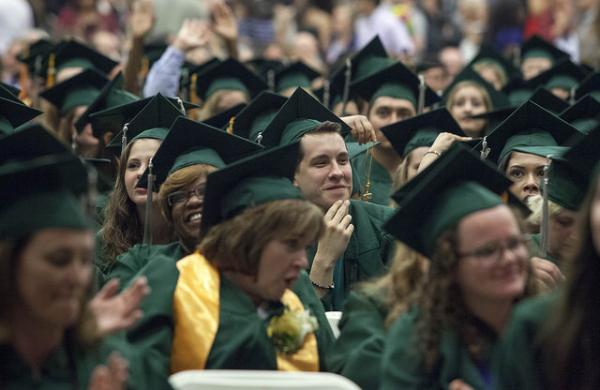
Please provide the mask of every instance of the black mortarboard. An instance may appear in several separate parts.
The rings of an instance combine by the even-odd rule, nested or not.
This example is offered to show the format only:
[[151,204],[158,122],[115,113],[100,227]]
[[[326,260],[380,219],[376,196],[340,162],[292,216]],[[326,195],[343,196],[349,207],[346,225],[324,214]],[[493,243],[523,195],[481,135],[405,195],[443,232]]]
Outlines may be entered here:
[[223,112],[217,114],[209,118],[201,121],[213,127],[223,129],[227,128],[233,118],[234,122],[236,119],[236,115],[248,105],[244,103],[240,103],[230,108]]
[[104,74],[109,74],[118,63],[86,45],[74,40],[68,40],[60,43],[55,47],[55,66],[57,70],[74,67],[86,70],[90,69],[94,69]]
[[557,48],[556,46],[537,35],[534,35],[526,40],[521,47],[521,62],[526,59],[536,57],[547,58],[553,61],[554,63],[564,58],[569,58],[569,54]]
[[310,88],[313,80],[320,76],[321,74],[301,61],[296,61],[277,72],[275,76],[275,91],[279,93],[287,89],[300,87],[305,88]]
[[505,94],[496,90],[493,86],[480,76],[477,72],[470,68],[465,68],[457,75],[455,77],[451,84],[446,88],[442,96],[442,100],[446,103],[450,95],[458,84],[465,82],[473,82],[480,86],[486,91],[490,98],[493,108],[495,109],[509,106],[510,102]]
[[100,93],[101,89],[105,86],[108,81],[102,74],[93,69],[88,69],[43,91],[39,95],[57,107],[62,116],[70,110],[78,106],[88,106],[93,103]]
[[254,97],[261,91],[267,89],[267,86],[260,76],[259,76],[241,63],[233,59],[228,59],[220,63],[210,67],[199,74],[196,84],[196,94],[205,101],[210,96],[218,90],[237,90],[242,91],[248,94],[250,98]]
[[268,125],[288,99],[283,96],[266,91],[262,91],[259,95],[252,100],[243,110],[239,112],[235,119],[233,127],[233,133],[239,136],[243,137],[252,141],[256,141],[256,138],[260,132],[264,131]]
[[575,98],[578,100],[587,94],[591,94],[596,100],[600,101],[600,72],[595,72],[595,73],[588,75],[579,85],[576,90]]
[[0,137],[13,133],[16,128],[36,117],[43,112],[29,107],[17,101],[11,100],[0,96]]
[[576,102],[573,106],[569,107],[560,114],[561,118],[569,123],[583,134],[580,135],[589,134],[594,129],[600,126],[600,101],[597,100],[590,95],[587,95]]

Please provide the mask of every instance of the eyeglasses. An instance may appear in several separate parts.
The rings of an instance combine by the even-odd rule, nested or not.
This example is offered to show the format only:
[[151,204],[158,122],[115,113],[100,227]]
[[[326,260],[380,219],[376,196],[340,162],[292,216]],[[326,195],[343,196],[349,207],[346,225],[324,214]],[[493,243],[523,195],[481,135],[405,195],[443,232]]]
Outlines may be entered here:
[[472,251],[468,252],[459,253],[459,257],[473,257],[484,262],[496,262],[500,260],[505,250],[515,253],[517,251],[525,248],[529,240],[523,236],[516,236],[511,238],[510,238],[503,244],[498,242],[490,243]]
[[204,185],[197,187],[191,191],[177,191],[172,193],[167,196],[167,202],[170,207],[172,207],[179,204],[186,203],[194,196],[202,200],[204,198],[205,190],[205,186]]

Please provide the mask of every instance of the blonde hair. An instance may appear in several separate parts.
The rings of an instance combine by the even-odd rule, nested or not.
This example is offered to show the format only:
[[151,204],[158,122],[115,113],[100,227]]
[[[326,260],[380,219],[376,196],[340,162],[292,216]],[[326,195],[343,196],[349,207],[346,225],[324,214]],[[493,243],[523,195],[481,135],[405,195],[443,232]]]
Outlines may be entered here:
[[[527,223],[532,225],[537,226],[541,225],[543,213],[543,197],[540,195],[535,195],[527,198],[527,205],[532,212],[527,219]],[[552,217],[564,209],[559,205],[549,200],[548,203],[549,216]]]
[[479,84],[473,81],[466,80],[458,83],[452,88],[448,95],[447,101],[447,105],[450,109],[454,104],[454,100],[455,96],[460,89],[466,87],[472,87],[478,90],[481,94],[483,98],[486,107],[486,111],[491,111],[494,107],[491,98],[488,92]]
[[[218,114],[217,109],[220,102],[224,95],[232,91],[233,90],[229,90],[226,89],[222,90],[218,90],[208,97],[201,108],[198,113],[198,120],[202,121],[210,118],[213,116]],[[248,94],[244,93],[247,99],[248,101]]]
[[479,74],[485,68],[489,68],[494,71],[499,80],[502,88],[506,85],[508,81],[508,77],[505,71],[496,62],[484,59],[477,62],[472,66]]

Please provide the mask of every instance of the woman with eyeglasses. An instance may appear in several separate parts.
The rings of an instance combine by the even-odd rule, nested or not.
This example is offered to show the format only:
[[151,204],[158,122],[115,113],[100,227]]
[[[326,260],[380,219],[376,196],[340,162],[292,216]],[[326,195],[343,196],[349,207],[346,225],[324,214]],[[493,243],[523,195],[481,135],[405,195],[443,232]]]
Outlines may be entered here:
[[[412,310],[398,318],[388,332],[382,359],[382,389],[439,389],[490,389],[493,383],[492,358],[499,338],[508,322],[514,303],[536,291],[526,244],[520,223],[507,205],[503,204],[499,196],[509,188],[510,181],[469,151],[457,144],[418,176],[395,197],[399,199],[397,213],[385,227],[400,240],[429,259],[429,269],[413,303]],[[419,229],[409,230],[404,226],[419,226]]]
[[558,291],[524,302],[516,309],[501,346],[498,368],[498,389],[573,389],[588,390],[600,388],[600,375],[598,371],[598,362],[600,358],[600,334],[597,327],[600,322],[600,301],[597,292],[600,275],[600,172],[598,165],[592,174],[588,174],[599,158],[595,151],[600,140],[600,131],[595,131],[567,153],[568,161],[591,180],[587,194],[582,204],[578,220],[578,237],[576,249],[568,259],[567,283]]
[[200,122],[196,122],[182,117],[176,120],[153,158],[155,177],[155,186],[159,188],[158,199],[162,216],[174,233],[176,240],[167,244],[150,245],[138,244],[120,256],[107,273],[107,279],[118,277],[122,283],[127,282],[146,264],[156,258],[165,258],[174,262],[193,252],[199,242],[206,177],[211,173],[231,162],[260,149],[259,145],[237,136],[232,135]]

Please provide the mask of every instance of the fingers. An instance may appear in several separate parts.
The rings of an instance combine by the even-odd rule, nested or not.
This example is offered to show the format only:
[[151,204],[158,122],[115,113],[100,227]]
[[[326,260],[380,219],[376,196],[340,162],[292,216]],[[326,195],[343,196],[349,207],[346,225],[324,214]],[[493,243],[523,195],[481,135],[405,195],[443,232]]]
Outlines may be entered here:
[[342,202],[342,203],[331,220],[329,222],[333,225],[339,225],[347,214],[348,214],[348,210],[350,202],[347,200]]
[[110,356],[108,360],[108,370],[110,374],[112,381],[113,389],[125,389],[128,377],[128,364],[127,360],[122,357],[118,352],[113,352]]
[[98,365],[93,370],[88,388],[90,390],[111,390],[110,375],[109,369],[106,366],[102,365]]
[[104,299],[114,296],[118,291],[119,286],[119,282],[118,278],[114,278],[109,281],[109,282],[105,284],[102,288],[96,295],[97,298]]
[[536,257],[532,258],[533,270],[537,278],[546,286],[552,289],[556,288],[560,282],[564,281],[564,276],[558,267],[553,263],[548,260]]
[[345,201],[341,200],[338,200],[328,209],[324,216],[324,218],[325,222],[329,222],[337,212],[339,208],[343,203]]

